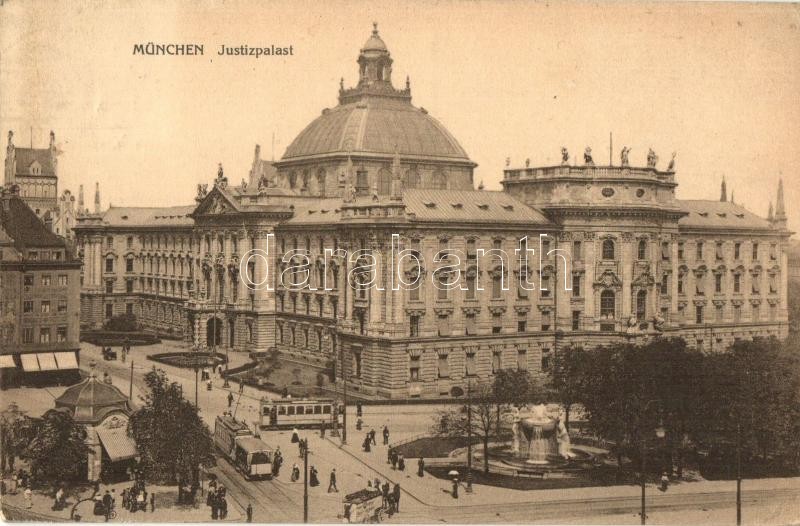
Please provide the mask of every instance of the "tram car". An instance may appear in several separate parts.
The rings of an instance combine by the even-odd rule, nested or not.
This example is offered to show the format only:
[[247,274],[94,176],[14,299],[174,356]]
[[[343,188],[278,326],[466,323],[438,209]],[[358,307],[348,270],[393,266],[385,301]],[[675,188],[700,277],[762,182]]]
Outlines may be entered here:
[[273,449],[260,439],[255,437],[252,431],[244,422],[240,421],[229,415],[217,416],[215,421],[214,438],[215,445],[247,480],[266,478],[272,478],[272,471]]
[[341,427],[343,415],[344,406],[332,399],[300,399],[283,398],[279,399],[262,399],[260,403],[260,429],[298,428],[309,427],[318,428],[324,421],[330,430],[336,420]]

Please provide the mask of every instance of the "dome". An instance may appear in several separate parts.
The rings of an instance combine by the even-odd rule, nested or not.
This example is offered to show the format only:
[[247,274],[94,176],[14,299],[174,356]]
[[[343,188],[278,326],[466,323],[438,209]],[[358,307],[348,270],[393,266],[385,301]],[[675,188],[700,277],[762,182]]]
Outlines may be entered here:
[[377,27],[377,23],[373,23],[373,30],[371,35],[362,47],[362,51],[388,51],[388,50],[384,42],[380,37],[378,33]]
[[359,102],[340,105],[333,109],[327,110],[304,129],[289,146],[283,156],[284,160],[335,153],[362,153],[392,156],[396,150],[403,157],[465,161],[471,163],[466,153],[444,126],[421,109],[416,108],[407,101],[389,98],[369,97]]
[[115,411],[122,411],[130,414],[130,407],[128,399],[118,388],[98,380],[93,372],[86,379],[66,389],[64,393],[55,400],[56,407],[68,409],[76,422],[95,424],[99,422],[108,414]]

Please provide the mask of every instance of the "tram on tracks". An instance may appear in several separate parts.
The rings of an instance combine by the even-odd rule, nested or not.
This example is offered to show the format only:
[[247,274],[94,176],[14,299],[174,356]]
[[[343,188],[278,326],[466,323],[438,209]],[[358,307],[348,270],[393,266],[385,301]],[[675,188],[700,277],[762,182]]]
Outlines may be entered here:
[[273,429],[318,427],[324,422],[329,428],[333,426],[335,421],[340,427],[343,418],[344,406],[334,399],[294,399],[290,398],[272,399],[265,399],[260,401],[260,417],[259,428],[264,429]]

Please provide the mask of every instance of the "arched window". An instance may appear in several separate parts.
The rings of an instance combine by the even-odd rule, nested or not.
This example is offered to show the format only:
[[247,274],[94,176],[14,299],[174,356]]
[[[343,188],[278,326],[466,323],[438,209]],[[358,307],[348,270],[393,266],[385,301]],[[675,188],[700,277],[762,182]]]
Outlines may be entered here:
[[391,191],[392,175],[390,171],[384,168],[378,172],[378,179],[377,183],[379,195],[390,195]]
[[601,292],[600,303],[600,311],[601,317],[611,318],[615,318],[616,304],[616,300],[615,293],[611,290],[605,290]]
[[492,277],[492,299],[498,299],[502,298],[502,276],[500,271],[495,271]]
[[316,176],[318,189],[318,192],[321,197],[324,197],[325,195],[326,172],[324,169],[320,168],[317,172]]
[[291,172],[288,177],[289,183],[290,188],[294,189],[296,186],[297,179],[297,175],[295,172]]
[[615,260],[615,248],[614,241],[610,239],[603,240],[602,249],[602,259],[607,260]]
[[447,183],[446,178],[444,173],[441,169],[437,169],[432,176],[431,189],[441,189],[439,190],[447,189]]
[[637,320],[641,322],[645,319],[646,315],[646,304],[647,294],[645,290],[641,290],[637,293],[636,300],[636,314]]
[[646,240],[643,239],[639,241],[638,246],[638,255],[637,253],[638,260],[645,260],[646,258],[647,245]]
[[405,172],[404,179],[404,188],[414,189],[419,188],[420,184],[420,178],[419,174],[416,170],[412,168]]

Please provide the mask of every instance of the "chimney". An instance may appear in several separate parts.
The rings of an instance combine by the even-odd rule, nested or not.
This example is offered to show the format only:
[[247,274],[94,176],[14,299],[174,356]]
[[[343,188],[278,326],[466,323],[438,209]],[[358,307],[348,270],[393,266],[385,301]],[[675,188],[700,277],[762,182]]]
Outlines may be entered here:
[[51,130],[50,133],[50,141],[49,146],[51,150],[54,150],[55,148],[55,136],[54,131]]
[[99,215],[100,211],[100,199],[99,182],[96,182],[96,188],[94,200],[94,213]]

